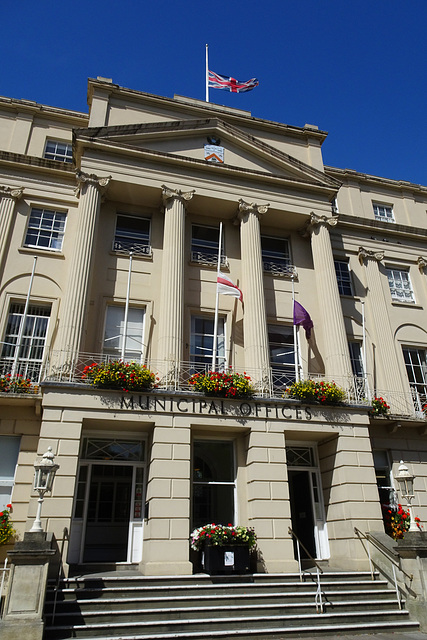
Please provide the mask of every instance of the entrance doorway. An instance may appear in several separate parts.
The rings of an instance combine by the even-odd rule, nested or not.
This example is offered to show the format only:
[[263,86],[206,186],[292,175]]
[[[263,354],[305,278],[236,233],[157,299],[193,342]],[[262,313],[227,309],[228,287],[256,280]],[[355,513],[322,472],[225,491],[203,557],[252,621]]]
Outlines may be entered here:
[[[306,471],[289,470],[288,474],[292,525],[293,530],[312,558],[316,558],[316,549],[314,533],[314,519],[312,505],[312,499],[309,473]],[[305,548],[301,548],[301,556],[306,559],[308,556],[304,549]]]

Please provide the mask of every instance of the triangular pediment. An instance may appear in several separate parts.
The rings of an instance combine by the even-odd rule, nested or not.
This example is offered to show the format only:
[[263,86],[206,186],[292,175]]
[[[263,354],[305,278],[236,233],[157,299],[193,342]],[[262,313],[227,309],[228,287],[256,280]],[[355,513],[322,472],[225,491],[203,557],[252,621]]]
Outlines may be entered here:
[[[205,164],[214,164],[259,175],[272,176],[303,184],[336,189],[338,183],[320,171],[282,151],[217,118],[206,119],[122,125],[76,130],[76,136],[80,141],[89,140],[119,149],[139,150],[159,156],[179,158]],[[222,149],[222,153],[210,148],[204,148],[213,142]]]

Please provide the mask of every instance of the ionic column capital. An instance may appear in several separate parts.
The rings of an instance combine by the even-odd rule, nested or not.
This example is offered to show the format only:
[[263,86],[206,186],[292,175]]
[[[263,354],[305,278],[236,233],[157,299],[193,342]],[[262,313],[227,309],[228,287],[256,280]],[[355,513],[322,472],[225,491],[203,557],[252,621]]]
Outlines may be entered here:
[[267,212],[270,205],[269,203],[264,205],[260,205],[256,203],[246,203],[243,199],[239,199],[238,211],[237,218],[241,222],[246,214],[251,213],[255,214],[258,218]]
[[427,265],[427,259],[422,257],[423,256],[419,256],[417,260],[417,264],[420,271],[421,272],[423,272],[424,269]]
[[358,252],[358,257],[361,264],[363,264],[364,260],[368,260],[369,259],[374,260],[378,262],[381,262],[384,258],[384,252],[382,251],[375,252],[375,251],[368,250],[362,247],[359,247]]
[[75,195],[79,198],[83,184],[91,185],[97,188],[102,195],[108,186],[112,176],[99,177],[94,174],[88,174],[79,170],[76,173],[76,179],[78,184],[75,190]]
[[302,235],[306,237],[312,233],[316,228],[322,225],[326,227],[334,227],[338,224],[339,216],[335,215],[329,217],[325,215],[318,215],[312,211],[310,214],[310,218],[307,222],[303,230]]
[[23,187],[15,188],[0,186],[0,197],[7,197],[18,200],[22,195],[23,193],[24,188]]
[[163,203],[165,206],[170,199],[176,199],[180,201],[184,206],[192,199],[195,192],[195,189],[185,192],[179,189],[175,189],[167,187],[166,185],[162,185],[162,197]]

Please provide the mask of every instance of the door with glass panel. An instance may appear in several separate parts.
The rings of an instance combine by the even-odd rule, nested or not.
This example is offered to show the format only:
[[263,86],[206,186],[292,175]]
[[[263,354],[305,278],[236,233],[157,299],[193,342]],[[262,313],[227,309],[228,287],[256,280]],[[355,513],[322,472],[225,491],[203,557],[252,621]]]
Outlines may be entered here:
[[82,457],[79,467],[73,518],[70,537],[69,563],[88,562],[139,562],[142,556],[143,524],[143,508],[145,497],[145,468],[144,463],[145,445],[143,441],[120,439],[114,440],[84,437]]
[[235,494],[236,490],[235,475],[234,444],[230,441],[204,440],[196,440],[193,444],[193,451],[192,516],[192,529],[211,523],[228,525],[235,524]]

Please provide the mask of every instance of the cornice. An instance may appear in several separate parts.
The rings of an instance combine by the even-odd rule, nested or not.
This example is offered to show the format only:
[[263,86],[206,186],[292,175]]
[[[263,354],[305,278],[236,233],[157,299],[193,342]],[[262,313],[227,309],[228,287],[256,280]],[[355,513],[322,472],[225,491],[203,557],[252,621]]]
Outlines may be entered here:
[[384,187],[385,186],[401,191],[407,190],[422,193],[427,195],[427,186],[422,185],[402,180],[396,180],[372,175],[359,172],[355,170],[347,169],[341,169],[328,166],[324,166],[325,173],[343,183],[347,180],[351,180]]
[[58,161],[21,154],[0,150],[0,165],[6,163],[14,165],[19,164],[28,167],[34,167],[46,170],[51,170],[60,173],[74,174],[75,170],[72,163],[58,162]]
[[427,229],[416,228],[410,226],[368,219],[355,216],[339,213],[340,227],[352,227],[358,229],[364,228],[368,232],[377,231],[393,237],[395,236],[400,237],[405,236],[418,238],[418,239],[427,237]]
[[17,99],[0,96],[0,107],[12,110],[16,113],[19,112],[28,112],[52,116],[56,118],[66,119],[76,121],[72,126],[77,126],[77,122],[81,123],[81,121],[88,122],[89,118],[87,113],[80,112],[62,108],[45,105],[33,101],[22,99]]

